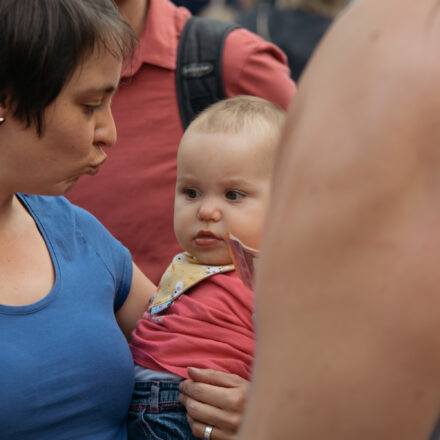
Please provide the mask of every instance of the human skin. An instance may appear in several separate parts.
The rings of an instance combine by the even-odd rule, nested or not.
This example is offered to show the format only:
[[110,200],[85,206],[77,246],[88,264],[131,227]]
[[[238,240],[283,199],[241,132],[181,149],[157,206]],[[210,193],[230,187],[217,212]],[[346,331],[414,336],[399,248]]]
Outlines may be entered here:
[[261,262],[256,291],[257,327],[257,355],[250,402],[240,440],[316,439],[361,440],[428,440],[440,412],[440,304],[439,285],[440,236],[438,229],[440,214],[440,123],[440,62],[437,55],[440,42],[439,2],[431,0],[358,0],[339,20],[326,36],[305,72],[289,114],[277,164],[268,227],[263,237]]
[[[205,264],[221,265],[231,263],[230,256],[225,238],[227,232],[232,233],[250,246],[258,248],[262,228],[268,205],[272,171],[275,152],[274,142],[271,136],[263,135],[256,136],[243,133],[208,133],[189,128],[185,134],[179,147],[177,162],[177,176],[174,220],[176,237],[183,248]],[[248,382],[239,376],[208,369],[204,370],[192,368],[187,368],[190,379],[182,382],[180,386],[182,393],[180,399],[187,409],[189,423],[193,434],[202,439],[207,425],[215,427],[211,433],[211,440],[224,440],[235,439],[241,422],[247,397]],[[199,237],[200,231],[209,231],[215,234],[216,239]]]
[[[79,178],[85,174],[96,174],[106,157],[104,149],[113,145],[116,140],[116,130],[110,107],[111,99],[118,85],[121,62],[103,50],[96,50],[75,72],[70,80],[53,103],[45,110],[43,132],[40,137],[34,127],[25,128],[23,121],[15,119],[7,107],[2,110],[7,122],[2,126],[1,136],[5,143],[0,152],[0,184],[1,189],[0,198],[8,200],[14,192],[51,195],[63,195],[70,191]],[[17,176],[17,170],[22,170],[21,175]]]
[[[15,306],[30,304],[44,298],[54,285],[53,264],[46,245],[32,217],[14,195],[18,192],[45,195],[63,195],[70,191],[83,174],[96,174],[106,158],[104,149],[112,146],[116,140],[116,131],[110,107],[111,99],[118,85],[122,61],[101,47],[97,48],[77,67],[55,100],[44,111],[43,128],[40,136],[34,124],[27,127],[24,122],[14,117],[13,110],[6,104],[0,106],[0,114],[5,120],[0,129],[0,264],[2,275],[2,291],[0,295],[0,303]],[[116,318],[124,334],[128,337],[136,322],[141,316],[148,298],[154,291],[154,286],[134,264],[131,290],[124,304],[118,312]]]
[[188,252],[204,264],[215,265],[224,265],[232,263],[227,241],[227,233],[231,233],[251,248],[258,248],[264,220],[268,206],[274,150],[270,144],[271,139],[260,138],[244,133],[206,133],[190,130],[184,136],[180,145],[177,158],[177,178],[175,195],[174,228],[177,240],[184,250]]
[[143,29],[148,8],[148,0],[114,0],[120,12],[130,23],[137,36],[139,37]]
[[[54,273],[50,255],[33,219],[15,196],[16,192],[51,195],[62,195],[69,191],[82,174],[95,174],[105,159],[103,148],[113,145],[117,137],[110,109],[110,99],[118,84],[121,62],[102,50],[96,61],[89,57],[75,73],[54,102],[45,110],[43,132],[39,137],[35,126],[26,127],[23,121],[16,119],[7,105],[0,105],[0,115],[6,119],[1,126],[0,139],[0,263],[2,275],[2,289],[0,293],[0,303],[17,306],[33,303],[43,298],[52,288],[54,281]],[[90,109],[99,103],[100,109]]]
[[[17,192],[46,195],[63,195],[70,191],[81,176],[85,174],[95,175],[106,158],[105,150],[116,142],[116,131],[110,107],[111,99],[118,85],[122,61],[101,47],[97,47],[72,73],[71,77],[55,100],[44,110],[43,129],[40,137],[34,124],[28,127],[23,122],[14,117],[13,112],[7,105],[0,105],[0,114],[5,120],[0,129],[0,264],[2,275],[2,290],[0,294],[0,303],[15,306],[30,304],[43,298],[51,289],[55,281],[52,261],[46,245],[31,216],[15,196]],[[128,338],[137,321],[141,316],[147,300],[154,292],[154,286],[134,264],[131,289],[124,304],[118,312],[116,318],[121,329]]]

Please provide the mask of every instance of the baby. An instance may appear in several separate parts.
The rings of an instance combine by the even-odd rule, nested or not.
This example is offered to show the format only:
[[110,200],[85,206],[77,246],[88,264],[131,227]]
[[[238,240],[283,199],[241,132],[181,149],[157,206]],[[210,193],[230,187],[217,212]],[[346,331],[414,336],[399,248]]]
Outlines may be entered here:
[[264,99],[248,96],[239,96],[213,104],[200,114],[189,126],[182,138],[177,155],[177,177],[175,197],[174,228],[177,240],[185,252],[177,255],[164,274],[146,313],[133,333],[131,348],[136,366],[135,389],[129,413],[129,439],[194,439],[187,421],[184,407],[178,402],[179,382],[184,378],[188,378],[187,367],[210,368],[239,375],[248,380],[251,373],[254,347],[253,312],[253,293],[244,286],[234,269],[225,234],[231,233],[246,245],[257,249],[269,200],[273,164],[281,129],[285,116],[283,111]]

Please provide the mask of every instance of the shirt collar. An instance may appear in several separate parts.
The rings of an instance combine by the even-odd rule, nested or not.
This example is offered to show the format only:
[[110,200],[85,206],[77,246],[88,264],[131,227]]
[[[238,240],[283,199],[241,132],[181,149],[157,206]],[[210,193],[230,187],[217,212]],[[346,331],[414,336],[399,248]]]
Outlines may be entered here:
[[133,76],[140,68],[144,63],[167,69],[176,70],[176,63],[178,43],[181,32],[186,21],[191,15],[189,11],[182,7],[177,7],[168,0],[149,0],[149,4],[146,21],[132,60],[124,65],[123,77]]

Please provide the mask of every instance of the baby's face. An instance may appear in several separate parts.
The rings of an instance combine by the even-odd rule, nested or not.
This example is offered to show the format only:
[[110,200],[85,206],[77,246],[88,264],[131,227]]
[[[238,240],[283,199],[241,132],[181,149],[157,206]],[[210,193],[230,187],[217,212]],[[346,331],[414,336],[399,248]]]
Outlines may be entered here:
[[194,132],[185,134],[179,149],[177,164],[178,169],[175,198],[174,225],[175,234],[182,248],[194,256],[203,264],[220,265],[232,263],[225,237],[229,231],[249,247],[258,248],[262,228],[268,204],[270,190],[272,155],[272,149],[265,146],[263,142],[245,134],[211,134]]

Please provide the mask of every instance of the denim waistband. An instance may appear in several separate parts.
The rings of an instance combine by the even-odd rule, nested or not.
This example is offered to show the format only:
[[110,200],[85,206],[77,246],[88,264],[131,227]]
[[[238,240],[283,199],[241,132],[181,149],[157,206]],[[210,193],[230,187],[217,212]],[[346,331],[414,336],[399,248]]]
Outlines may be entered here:
[[179,402],[178,398],[180,393],[179,386],[180,381],[152,381],[150,382],[135,382],[135,385],[131,402],[130,407],[133,410],[139,408],[145,408],[152,412],[159,412],[162,410],[168,410],[172,408],[177,409],[184,409],[183,405]]

